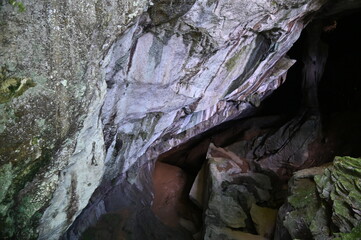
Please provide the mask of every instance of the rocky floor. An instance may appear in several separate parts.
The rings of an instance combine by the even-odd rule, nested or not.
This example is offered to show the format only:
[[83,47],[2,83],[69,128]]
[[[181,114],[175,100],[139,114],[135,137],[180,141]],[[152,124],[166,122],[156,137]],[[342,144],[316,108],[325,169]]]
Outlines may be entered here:
[[[321,179],[316,185],[314,179],[317,174],[323,180],[322,186],[330,188],[325,182],[327,177],[327,170],[336,155],[361,156],[361,149],[356,137],[361,135],[360,123],[361,113],[353,112],[342,112],[323,118],[305,114],[289,119],[278,116],[256,117],[234,123],[223,128],[221,132],[214,132],[203,139],[199,139],[180,147],[181,151],[163,156],[156,162],[153,174],[153,182],[154,198],[151,210],[144,210],[142,219],[148,223],[152,221],[154,225],[148,225],[147,230],[153,234],[135,235],[130,232],[143,230],[137,228],[138,224],[134,218],[134,213],[139,213],[138,209],[124,209],[112,214],[105,215],[90,233],[97,233],[86,239],[136,239],[140,236],[152,236],[144,239],[172,239],[176,236],[180,239],[290,239],[296,237],[302,239],[310,239],[317,236],[325,237],[336,231],[329,223],[323,226],[325,234],[321,232],[314,233],[314,220],[307,220],[307,214],[319,214],[317,221],[335,219],[338,223],[338,217],[329,217],[330,209],[324,213],[319,210],[321,205],[319,194],[325,194],[320,189]],[[354,223],[349,224],[347,229],[349,233],[356,225],[358,210],[356,210]],[[294,202],[301,199],[309,201],[305,211],[304,206]],[[299,220],[295,214],[306,211]],[[193,160],[193,168],[186,164]],[[360,164],[360,160],[353,160],[355,165]],[[303,215],[305,219],[305,224],[300,224]],[[282,225],[285,218],[290,224]],[[338,159],[334,168],[341,164]],[[317,169],[313,166],[323,166]],[[338,230],[343,224],[339,223]],[[300,232],[305,232],[303,236]]]

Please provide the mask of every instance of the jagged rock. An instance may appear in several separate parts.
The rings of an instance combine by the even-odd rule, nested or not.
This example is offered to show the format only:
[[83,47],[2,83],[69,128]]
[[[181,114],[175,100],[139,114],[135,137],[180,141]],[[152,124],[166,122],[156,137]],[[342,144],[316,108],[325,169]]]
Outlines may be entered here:
[[330,232],[328,228],[329,222],[327,218],[327,214],[326,205],[319,201],[319,197],[317,192],[315,183],[313,180],[314,176],[321,174],[328,165],[323,165],[325,166],[307,169],[296,172],[289,183],[289,187],[290,195],[288,199],[288,203],[293,210],[289,210],[286,214],[283,223],[287,229],[292,238],[309,239],[309,238],[322,239],[328,239]]
[[[332,239],[338,236],[342,239],[352,236],[356,239],[361,237],[359,229],[361,216],[360,213],[361,206],[359,201],[361,192],[359,185],[361,163],[361,159],[346,157],[336,157],[331,166],[325,165],[321,167],[303,170],[296,173],[290,181],[290,195],[286,206],[287,211],[282,211],[279,219],[286,228],[292,239]],[[282,228],[277,229],[275,239],[283,239]]]
[[256,163],[262,169],[274,172],[276,174],[281,178],[289,178],[294,171],[312,166],[314,160],[309,158],[309,145],[315,141],[319,135],[320,129],[319,117],[312,117],[308,119],[303,116],[299,117],[294,119],[277,130],[273,133],[269,133],[257,139],[255,144],[253,153],[256,159]]
[[[208,164],[209,174],[207,198],[208,200],[207,208],[205,210],[205,239],[217,239],[216,236],[220,236],[224,234],[229,236],[223,239],[232,239],[238,234],[242,235],[253,231],[253,225],[250,212],[253,205],[259,202],[263,202],[269,200],[270,196],[268,191],[271,189],[270,179],[265,175],[258,173],[250,172],[248,168],[244,168],[245,163],[238,158],[235,154],[222,148],[217,148],[211,143],[208,154]],[[260,236],[254,236],[256,239]],[[232,229],[240,229],[238,230],[230,230]]]
[[340,232],[345,233],[351,232],[356,227],[360,224],[361,218],[361,190],[360,186],[361,172],[361,159],[348,157],[336,157],[332,166],[326,169],[323,175],[316,176],[315,180],[320,197],[332,204],[332,221],[338,228]]
[[[318,138],[320,134],[320,122],[319,117],[315,116],[310,117],[306,114],[302,114],[278,127],[277,118],[261,118],[253,120],[253,124],[243,131],[241,140],[227,147],[238,154],[239,158],[246,159],[252,170],[257,168],[275,175],[280,179],[287,180],[291,177],[293,172],[313,165],[315,160],[311,157],[310,147]],[[266,129],[267,125],[264,121],[269,119],[275,125]]]
[[[146,12],[151,2],[146,0],[126,1],[80,1],[31,0],[23,2],[27,11],[19,13],[6,3],[0,10],[0,47],[1,67],[6,64],[16,79],[31,79],[18,86],[18,80],[1,82],[1,92],[0,115],[0,181],[5,186],[0,191],[0,211],[1,237],[27,239],[56,239],[65,232],[78,216],[77,230],[69,230],[65,237],[79,238],[83,230],[95,222],[101,214],[111,211],[123,203],[149,207],[151,193],[149,176],[152,169],[152,162],[159,155],[216,125],[239,116],[259,105],[260,101],[283,82],[287,71],[295,61],[284,56],[299,36],[310,15],[319,10],[327,0],[294,1],[290,0],[264,1],[211,1],[207,0],[187,1],[154,1],[154,7]],[[254,191],[265,200],[269,196],[258,186]],[[116,188],[120,186],[131,193],[127,194]],[[15,89],[15,94],[7,94],[10,89]],[[112,202],[112,198],[120,200]],[[139,197],[141,191],[144,197]]]
[[292,195],[288,199],[288,201],[295,210],[294,210],[287,214],[283,223],[288,230],[292,238],[301,239],[313,239],[313,234],[310,228],[312,223],[317,224],[323,223],[322,219],[325,215],[324,210],[321,214],[321,218],[318,218],[319,209],[322,209],[320,203],[317,198],[316,187],[313,181],[309,179],[294,179],[293,183],[290,190]]
[[159,24],[168,22],[181,16],[188,12],[189,10],[193,5],[196,0],[180,0],[176,1],[170,0],[155,0],[153,1],[153,5],[149,10],[151,19],[154,24],[159,25]]

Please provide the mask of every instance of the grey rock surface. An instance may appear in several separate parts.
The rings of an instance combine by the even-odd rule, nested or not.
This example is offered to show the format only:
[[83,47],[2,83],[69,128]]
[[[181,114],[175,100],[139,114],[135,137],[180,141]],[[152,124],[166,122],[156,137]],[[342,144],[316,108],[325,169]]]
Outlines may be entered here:
[[205,194],[206,203],[204,210],[204,239],[242,239],[242,237],[252,239],[265,239],[264,232],[258,232],[263,235],[252,234],[255,230],[253,221],[259,222],[255,213],[255,207],[257,203],[261,203],[270,200],[269,191],[272,189],[270,180],[267,176],[260,173],[252,172],[247,168],[243,167],[244,163],[241,160],[237,159],[235,154],[222,148],[218,148],[211,144],[209,150],[207,158],[208,178]]
[[[360,174],[360,159],[348,157],[336,157],[332,163],[318,167],[302,170],[295,173],[289,184],[289,190],[290,194],[287,202],[279,213],[278,224],[278,229],[275,234],[275,239],[332,239],[357,239],[361,237],[360,224],[360,190],[358,186],[358,181]],[[289,235],[282,230],[281,225],[285,228]]]
[[[1,200],[0,207],[1,237],[13,237],[19,239],[56,239],[66,230],[76,217],[88,203],[90,197],[99,184],[104,172],[104,146],[103,129],[99,114],[106,91],[103,68],[100,63],[109,46],[131,23],[133,19],[146,9],[148,1],[76,1],[24,1],[26,11],[20,12],[5,2],[0,11],[0,66],[8,68],[11,75],[21,79],[31,79],[35,85],[19,95],[0,103],[0,179],[6,186],[0,190]],[[1,90],[6,89],[4,84],[8,79],[4,79]]]
[[0,67],[6,66],[18,82],[6,78],[1,83],[1,94],[6,94],[23,79],[31,79],[34,86],[22,90],[1,100],[0,107],[0,181],[4,186],[0,191],[0,219],[2,226],[1,237],[15,237],[25,239],[56,239],[65,232],[88,203],[87,213],[93,217],[91,222],[110,209],[98,194],[89,204],[89,200],[96,188],[112,193],[109,182],[126,181],[139,190],[146,188],[146,183],[139,172],[139,166],[145,166],[151,172],[152,162],[157,156],[216,125],[236,117],[253,107],[258,106],[261,100],[283,82],[288,69],[295,62],[285,56],[308,20],[307,16],[320,9],[326,0],[230,1],[183,1],[170,7],[173,1],[154,1],[153,7],[146,14],[147,7],[153,3],[145,0],[129,1],[60,1],[43,0],[24,2],[27,11],[21,13],[6,4],[0,9]]

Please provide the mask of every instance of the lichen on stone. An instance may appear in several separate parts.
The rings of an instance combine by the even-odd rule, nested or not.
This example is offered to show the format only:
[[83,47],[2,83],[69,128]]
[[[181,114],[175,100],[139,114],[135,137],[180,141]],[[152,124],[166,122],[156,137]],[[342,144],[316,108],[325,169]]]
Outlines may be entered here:
[[361,237],[361,223],[354,228],[353,228],[351,232],[347,233],[342,233],[336,234],[337,237],[333,239],[336,240],[351,240],[360,239]]
[[228,72],[232,71],[238,64],[239,59],[241,58],[245,51],[245,48],[247,47],[244,47],[241,49],[230,58],[225,64],[226,67]]
[[36,85],[34,81],[29,78],[25,78],[13,77],[12,75],[8,75],[11,73],[6,65],[5,65],[0,68],[0,104],[8,102],[13,98],[15,98],[21,96],[25,91],[31,87],[33,87]]
[[50,158],[50,151],[43,149],[42,154],[36,159],[23,164],[12,163],[6,164],[0,167],[0,183],[2,187],[0,191],[0,199],[1,203],[0,208],[0,222],[2,222],[4,228],[0,230],[0,237],[10,236],[22,239],[35,239],[37,234],[34,228],[38,223],[41,216],[40,211],[50,199],[54,188],[44,188],[38,187],[43,191],[31,191],[32,188],[26,191],[22,190],[26,184],[31,182],[34,179],[40,168],[47,164]]
[[360,212],[361,208],[361,190],[360,186],[361,172],[361,159],[349,157],[336,157],[332,166],[327,169],[324,175],[315,177],[316,184],[322,198],[332,203],[332,220],[336,226],[340,229],[341,232],[350,232],[361,220]]
[[290,194],[288,201],[292,208],[286,215],[283,223],[293,238],[334,239],[361,239],[360,215],[361,209],[361,190],[360,186],[361,172],[361,159],[349,157],[336,157],[332,165],[328,167],[324,166],[323,172],[320,167],[317,171],[309,171],[315,174],[303,174],[299,170],[290,181]]
[[[1,185],[0,192],[0,202],[5,198],[7,190],[11,184],[13,176],[12,171],[12,164],[10,163],[6,164],[4,164],[4,165],[0,167],[0,187]],[[0,216],[1,214],[1,207],[0,209]]]

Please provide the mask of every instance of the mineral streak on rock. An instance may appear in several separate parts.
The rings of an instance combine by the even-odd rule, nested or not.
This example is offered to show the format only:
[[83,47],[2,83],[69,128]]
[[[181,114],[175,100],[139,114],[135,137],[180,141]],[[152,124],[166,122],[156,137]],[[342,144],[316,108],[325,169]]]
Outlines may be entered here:
[[[284,81],[288,70],[295,62],[285,55],[312,17],[327,1],[323,0],[230,1],[220,0],[173,1],[169,0],[79,1],[29,0],[24,2],[25,12],[17,12],[8,3],[0,8],[0,67],[7,67],[15,75],[8,77],[2,72],[0,87],[0,200],[0,237],[23,239],[57,239],[67,231],[63,238],[79,238],[85,228],[95,223],[101,215],[124,205],[133,203],[128,195],[137,199],[139,206],[150,207],[152,191],[149,186],[154,160],[161,154],[221,123],[247,114]],[[236,213],[243,218],[233,223],[227,222],[228,212],[221,215],[228,225],[239,227],[246,225],[245,213],[238,209]],[[242,172],[248,180],[258,183],[267,181],[261,175],[250,176]],[[231,167],[239,170],[239,162],[219,167],[215,161],[212,170]],[[233,196],[219,196],[235,207]],[[267,199],[267,191],[256,191],[258,198]],[[307,128],[318,122],[310,119],[301,126]],[[335,8],[345,10],[340,1],[335,1]],[[150,210],[143,214],[154,220]],[[356,1],[346,1],[354,8]],[[259,166],[268,165],[260,159]],[[110,202],[117,198],[120,205]],[[242,171],[250,166],[243,163]],[[133,217],[138,221],[141,213]],[[296,140],[293,144],[305,145]],[[238,193],[246,190],[237,188]],[[80,227],[75,230],[71,225]]]

